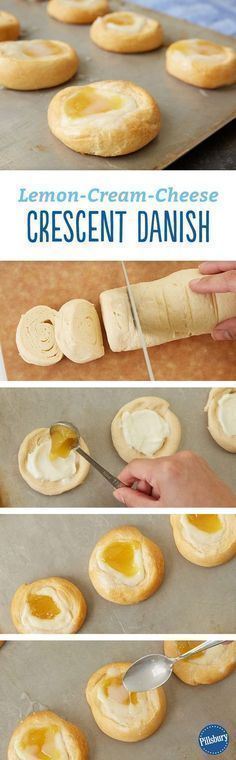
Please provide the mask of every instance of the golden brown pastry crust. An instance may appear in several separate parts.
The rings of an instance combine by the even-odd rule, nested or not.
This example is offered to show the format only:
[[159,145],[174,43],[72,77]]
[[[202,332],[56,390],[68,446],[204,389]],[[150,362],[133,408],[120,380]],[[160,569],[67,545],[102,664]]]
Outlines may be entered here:
[[[23,40],[25,41],[7,42],[1,43],[0,48],[0,84],[7,88],[18,90],[36,90],[53,87],[62,84],[72,78],[78,69],[79,59],[75,50],[70,46],[64,42],[51,40]],[[24,57],[20,57],[25,50],[32,47],[34,43],[42,46],[46,43],[52,45],[55,50],[55,54],[38,56],[27,55]],[[15,47],[15,56],[8,56],[8,51],[14,45]]]
[[31,714],[17,725],[11,737],[8,748],[8,760],[18,760],[18,755],[15,749],[16,744],[27,731],[33,728],[37,729],[46,727],[51,723],[54,725],[58,726],[66,743],[66,748],[69,756],[69,760],[88,760],[88,745],[86,737],[78,727],[60,717],[52,711],[40,711]]
[[[181,435],[181,428],[179,420],[175,414],[169,408],[169,403],[164,399],[152,396],[146,396],[135,399],[121,407],[113,419],[111,426],[111,434],[114,447],[120,456],[124,461],[129,462],[136,458],[144,459],[149,458],[157,458],[170,455],[175,453],[180,445]],[[121,426],[122,416],[125,411],[132,412],[139,410],[145,410],[147,409],[157,412],[168,424],[170,428],[170,435],[165,439],[161,448],[156,451],[153,455],[146,455],[132,447],[126,442]]]
[[15,40],[19,37],[20,31],[20,25],[18,19],[14,15],[0,9],[0,42],[11,40]]
[[124,10],[123,11],[111,13],[96,19],[93,24],[90,31],[90,36],[94,43],[103,49],[114,52],[121,53],[137,53],[146,52],[157,48],[161,46],[163,42],[163,32],[160,22],[146,16]]
[[[100,596],[107,600],[115,603],[124,605],[135,604],[145,600],[155,593],[163,581],[164,573],[164,558],[160,548],[140,532],[137,528],[130,526],[121,526],[123,527],[113,529],[104,535],[96,544],[91,555],[89,562],[89,573],[90,579],[94,587]],[[123,540],[126,541],[138,541],[140,544],[145,576],[136,586],[129,586],[121,582],[117,583],[109,572],[109,567],[107,572],[100,568],[98,562],[98,555],[105,547],[114,542]]]
[[131,742],[141,741],[156,732],[165,718],[167,706],[165,693],[163,688],[156,689],[151,692],[146,692],[148,701],[151,694],[156,700],[156,711],[146,723],[143,721],[141,725],[136,725],[135,716],[131,717],[129,729],[108,717],[101,712],[99,701],[96,694],[96,689],[97,685],[104,677],[109,669],[114,667],[118,669],[123,676],[132,664],[131,662],[116,662],[107,664],[94,673],[89,679],[86,690],[86,697],[96,723],[103,732],[110,737],[120,741]]
[[[232,642],[226,645],[221,644],[201,654],[199,658],[195,657],[188,660],[183,660],[175,664],[173,669],[176,676],[185,683],[194,686],[211,684],[222,680],[235,670],[236,666],[236,642]],[[178,645],[177,641],[172,640],[164,642],[164,651],[167,656],[171,657],[175,657],[179,655]],[[188,641],[189,648],[196,646],[201,642]]]
[[[86,85],[100,96],[109,98],[114,96],[132,100],[132,107],[131,111],[119,110],[114,110],[114,118],[107,120],[107,114],[101,113],[96,114],[92,113],[88,116],[74,120],[65,116],[64,108],[67,101],[78,94],[83,89],[83,85],[66,88],[56,94],[49,105],[48,118],[49,127],[52,132],[60,141],[73,150],[82,154],[98,155],[106,157],[124,155],[137,151],[153,140],[158,134],[160,130],[160,113],[157,103],[147,91],[131,82],[127,81],[107,81],[95,82],[90,85]],[[113,112],[112,108],[109,113]]]
[[[213,89],[232,84],[236,82],[236,52],[233,48],[226,46],[221,46],[210,41],[198,39],[187,39],[177,41],[170,45],[166,52],[166,68],[169,74],[189,84],[202,88]],[[220,51],[215,55],[202,55],[203,46],[214,46],[212,50]],[[178,49],[180,45],[183,49]]]
[[215,388],[210,391],[207,403],[204,410],[208,412],[208,429],[213,438],[217,444],[227,451],[231,453],[236,453],[236,435],[230,436],[226,435],[221,425],[217,414],[218,402],[221,397],[228,393],[235,394],[236,399],[236,388]]
[[0,649],[6,642],[2,640],[1,642],[0,640]]
[[45,630],[40,626],[40,618],[38,628],[25,625],[22,619],[22,613],[27,602],[29,595],[34,594],[40,594],[41,589],[52,587],[55,591],[59,593],[64,604],[67,605],[72,613],[72,618],[69,628],[67,625],[65,630],[52,630],[52,634],[59,633],[77,633],[82,626],[85,620],[87,612],[87,604],[79,588],[66,579],[54,576],[44,579],[40,579],[27,584],[23,584],[18,587],[12,599],[11,606],[11,615],[14,626],[19,633],[50,633],[49,629]]
[[[183,523],[183,518],[188,517],[175,514],[170,516],[170,520],[172,527],[174,540],[178,550],[183,557],[194,564],[204,567],[214,567],[225,563],[232,559],[236,553],[236,515],[225,515],[223,514],[219,516],[224,526],[224,534],[215,532],[215,541],[207,543],[207,534],[199,530],[199,545],[193,545],[188,539]],[[200,537],[203,537],[203,544],[200,543]],[[198,534],[198,529],[195,530]]]
[[[82,484],[88,474],[90,467],[89,463],[77,453],[76,456],[77,467],[75,475],[71,478],[69,482],[55,481],[54,482],[41,479],[36,479],[27,471],[27,462],[28,454],[34,450],[35,446],[45,441],[49,440],[50,436],[49,428],[40,428],[34,430],[25,437],[21,444],[18,455],[19,471],[23,478],[32,489],[42,494],[50,496],[58,495],[62,493],[70,490]],[[89,454],[89,449],[81,436],[80,441],[81,447]]]
[[50,16],[58,20],[68,24],[90,24],[99,16],[101,16],[108,12],[109,8],[107,0],[90,0],[90,2],[86,2],[86,0],[79,2],[77,6],[72,1],[71,6],[68,0],[65,2],[62,0],[49,0],[47,7],[47,11]]

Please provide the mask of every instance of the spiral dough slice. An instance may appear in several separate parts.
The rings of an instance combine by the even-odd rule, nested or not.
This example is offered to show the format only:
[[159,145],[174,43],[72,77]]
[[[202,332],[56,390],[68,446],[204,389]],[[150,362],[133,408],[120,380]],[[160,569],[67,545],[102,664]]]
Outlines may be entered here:
[[57,312],[49,307],[40,305],[29,310],[22,315],[16,331],[16,342],[19,353],[23,360],[28,363],[40,366],[52,365],[58,362],[62,359],[63,355],[56,342],[55,335],[55,319]]

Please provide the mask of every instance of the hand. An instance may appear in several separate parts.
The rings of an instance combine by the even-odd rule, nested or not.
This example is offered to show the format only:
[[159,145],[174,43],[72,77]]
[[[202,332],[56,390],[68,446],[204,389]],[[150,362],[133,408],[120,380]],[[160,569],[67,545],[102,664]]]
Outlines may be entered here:
[[[190,508],[212,507],[216,509],[220,507],[236,507],[236,495],[230,489],[216,474],[202,458],[190,451],[184,451],[171,456],[154,459],[137,459],[128,464],[117,477],[126,485],[114,491],[114,495],[117,500],[129,507],[169,507],[173,509],[177,507]],[[134,483],[138,485],[136,491],[131,488]]]
[[[209,276],[199,279],[194,279],[189,283],[192,290],[199,293],[223,293],[232,292],[236,294],[236,262],[205,262],[199,265],[199,269],[200,273]],[[228,319],[223,321],[217,325],[212,332],[212,336],[214,340],[236,340],[236,315],[235,318]]]

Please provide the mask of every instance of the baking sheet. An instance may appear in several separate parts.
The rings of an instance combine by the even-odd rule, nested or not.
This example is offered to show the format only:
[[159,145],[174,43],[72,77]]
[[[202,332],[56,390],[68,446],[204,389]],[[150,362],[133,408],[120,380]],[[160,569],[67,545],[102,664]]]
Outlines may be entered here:
[[[65,301],[81,296],[93,302],[98,310],[100,317],[99,294],[104,290],[124,286],[124,278],[120,262],[0,262],[0,302],[2,318],[0,325],[0,336],[8,380],[63,380],[67,381],[80,380],[90,381],[101,380],[148,380],[145,361],[141,350],[135,351],[115,353],[110,350],[103,327],[105,356],[97,361],[78,365],[65,358],[57,364],[47,367],[38,367],[26,363],[19,356],[15,340],[16,330],[21,314],[38,304],[46,304],[58,310]],[[214,342],[210,335],[202,335],[165,344],[159,347],[149,348],[149,354],[156,380],[235,380],[236,372],[236,361],[234,341]],[[157,279],[180,269],[186,269],[199,266],[199,262],[153,262],[125,262],[130,283]]]
[[[167,166],[231,120],[235,114],[235,100],[236,86],[226,87],[219,90],[202,90],[183,83],[168,75],[165,69],[165,47],[145,54],[123,55],[107,52],[97,47],[90,41],[89,26],[67,25],[50,18],[46,11],[46,3],[30,3],[23,0],[8,0],[7,9],[18,17],[22,25],[24,37],[60,39],[77,48],[81,62],[78,73],[70,82],[53,89],[31,92],[21,92],[6,90],[0,91],[0,132],[1,156],[0,169],[105,169],[160,169]],[[79,155],[67,148],[52,135],[47,124],[47,109],[50,101],[58,90],[76,83],[82,84],[105,79],[119,79],[130,80],[148,90],[159,103],[162,116],[162,127],[160,135],[145,148],[128,156],[107,159],[99,157]],[[163,24],[165,35],[165,46],[178,39],[199,37],[235,47],[235,39],[173,17],[126,3],[112,1],[110,10],[131,9],[159,20]]]
[[119,506],[113,497],[111,485],[91,467],[88,477],[82,485],[62,495],[48,497],[31,490],[19,474],[17,458],[18,449],[25,436],[35,428],[50,426],[54,421],[62,419],[70,420],[77,424],[83,437],[87,443],[93,457],[116,476],[123,468],[124,464],[114,449],[110,438],[110,426],[113,418],[120,407],[129,401],[144,395],[159,396],[169,401],[172,409],[180,418],[182,425],[182,449],[191,449],[202,455],[216,471],[231,487],[235,487],[235,457],[222,449],[214,442],[207,429],[207,417],[203,410],[208,397],[209,389],[191,388],[160,388],[151,390],[144,388],[81,388],[0,388],[0,422],[2,439],[0,469],[0,487],[2,506],[7,507],[104,507]]
[[216,684],[208,686],[189,687],[173,676],[165,686],[168,705],[168,710],[165,720],[159,730],[145,741],[134,744],[120,743],[104,735],[97,727],[85,698],[85,690],[88,679],[103,664],[115,661],[131,661],[147,654],[163,650],[160,642],[149,644],[142,642],[72,642],[7,642],[0,652],[1,675],[0,714],[0,746],[2,759],[6,757],[7,747],[10,736],[18,722],[33,710],[50,709],[79,726],[86,734],[89,742],[90,756],[93,760],[103,760],[107,757],[117,760],[129,760],[135,751],[136,760],[146,760],[148,752],[149,760],[165,759],[186,760],[202,760],[204,754],[198,746],[198,735],[203,727],[211,723],[218,723],[228,731],[230,738],[230,745],[224,754],[227,760],[233,760],[235,753],[234,741],[235,729],[233,724],[235,683],[235,674]]
[[[180,633],[193,634],[200,629],[210,633],[235,632],[235,614],[234,607],[235,587],[234,580],[235,560],[214,568],[201,568],[187,561],[179,554],[174,541],[169,515],[144,516],[66,515],[18,515],[0,516],[0,634],[15,632],[10,615],[10,603],[17,587],[23,583],[29,583],[37,579],[53,576],[65,577],[80,587],[88,603],[88,615],[80,633],[130,634],[134,633],[147,634]],[[136,526],[141,532],[160,546],[165,560],[165,577],[161,586],[155,594],[143,603],[126,606],[114,604],[103,599],[95,592],[88,575],[89,558],[96,543],[106,532],[124,525]],[[199,608],[201,612],[201,620],[199,623]]]

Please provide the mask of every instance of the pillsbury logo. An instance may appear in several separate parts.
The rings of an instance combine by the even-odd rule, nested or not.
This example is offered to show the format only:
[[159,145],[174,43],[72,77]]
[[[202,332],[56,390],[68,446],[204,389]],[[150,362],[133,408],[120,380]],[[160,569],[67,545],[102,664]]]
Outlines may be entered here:
[[223,753],[227,748],[229,744],[229,735],[225,728],[218,724],[208,724],[203,728],[199,734],[198,739],[199,745],[202,751],[210,755],[219,755]]

